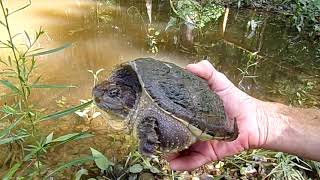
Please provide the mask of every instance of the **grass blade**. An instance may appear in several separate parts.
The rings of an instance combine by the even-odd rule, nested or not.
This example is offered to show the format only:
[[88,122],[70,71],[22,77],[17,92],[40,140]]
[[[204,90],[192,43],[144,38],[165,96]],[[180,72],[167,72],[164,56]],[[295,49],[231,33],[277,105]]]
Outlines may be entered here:
[[28,46],[30,49],[32,42],[31,44],[31,39],[29,35],[25,30],[24,33],[28,41]]
[[23,115],[22,117],[21,117],[7,128],[6,128],[2,131],[0,131],[0,138],[1,138],[5,136],[19,123],[24,117]]
[[320,179],[320,162],[315,161],[311,161],[309,162],[317,174]]
[[40,52],[25,56],[28,57],[32,57],[44,55],[53,53],[59,51],[68,47],[72,45],[70,44],[66,44],[62,46],[57,48],[52,49],[45,51]]
[[4,65],[8,66],[8,64],[4,61],[0,59],[0,63],[4,64]]
[[0,21],[0,24],[4,26],[5,28],[6,26],[6,24],[2,21]]
[[23,163],[16,163],[8,172],[3,178],[3,180],[7,180],[12,179],[12,178],[16,172],[20,167],[22,164]]
[[51,143],[58,142],[60,142],[59,145],[67,142],[76,140],[90,137],[95,136],[91,134],[86,132],[82,132],[80,133],[74,133],[61,136],[51,141]]
[[84,175],[88,175],[88,170],[84,169],[80,169],[79,172],[78,170],[75,176],[75,180],[81,180],[81,177]]
[[1,85],[2,84],[13,91],[14,92],[20,94],[22,94],[20,90],[21,89],[18,89],[15,85],[10,82],[6,80],[0,80]]
[[49,85],[41,84],[34,84],[30,86],[32,87],[30,88],[51,88],[49,89],[54,88],[75,88],[78,86],[68,85],[59,85],[47,84]]
[[16,115],[18,113],[17,110],[16,111],[13,107],[6,105],[4,105],[0,110],[0,112],[2,112],[8,115]]
[[0,44],[4,45],[5,47],[2,48],[11,48],[10,42],[9,44],[8,44],[0,40]]
[[93,100],[91,100],[87,102],[77,106],[72,107],[66,110],[58,112],[45,116],[39,119],[41,120],[37,121],[39,122],[47,120],[57,119],[64,116],[68,115],[86,107],[90,105],[91,103],[92,105]]
[[8,13],[7,17],[8,16],[22,10],[26,8],[31,5],[31,0],[28,0],[28,3],[20,8],[17,9],[9,13]]
[[0,139],[0,145],[11,143],[13,141],[15,141],[21,139],[25,137],[28,137],[30,135],[22,135],[14,137],[4,138]]
[[55,169],[48,174],[45,178],[46,179],[53,175],[54,174],[60,171],[75,165],[81,164],[85,163],[89,161],[93,161],[95,159],[92,157],[84,157],[79,159],[78,159],[67,162],[68,163],[62,163],[64,164],[60,166]]

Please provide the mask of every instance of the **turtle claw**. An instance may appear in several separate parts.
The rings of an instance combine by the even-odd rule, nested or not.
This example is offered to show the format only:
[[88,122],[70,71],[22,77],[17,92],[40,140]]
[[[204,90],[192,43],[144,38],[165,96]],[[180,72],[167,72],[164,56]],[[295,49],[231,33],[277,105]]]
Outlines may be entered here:
[[139,123],[138,128],[138,134],[140,141],[140,152],[145,155],[149,156],[153,154],[154,154],[158,147],[158,145],[160,142],[158,139],[158,135],[156,131],[157,126],[157,122],[156,118],[152,117],[146,117]]

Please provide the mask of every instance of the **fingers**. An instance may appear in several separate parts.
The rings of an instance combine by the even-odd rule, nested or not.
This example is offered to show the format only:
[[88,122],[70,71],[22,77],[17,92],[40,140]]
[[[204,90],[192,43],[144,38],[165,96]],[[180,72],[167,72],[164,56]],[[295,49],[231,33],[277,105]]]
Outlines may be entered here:
[[249,148],[247,140],[246,135],[241,135],[243,137],[235,141],[229,142],[215,140],[209,141],[201,141],[194,144],[188,149],[171,155],[167,159],[170,163],[170,165],[173,170],[188,171],[193,170],[207,163],[217,160],[222,159],[227,156],[237,154],[242,151]]
[[171,154],[169,158],[166,159],[170,162],[170,164],[171,168],[175,170],[192,170],[201,166],[207,163],[217,159],[211,145],[209,141],[200,141],[190,146],[189,149],[179,152],[180,153]]
[[191,152],[190,154],[186,155],[182,155],[175,158],[170,161],[170,165],[172,169],[182,171],[189,171],[197,168],[211,161],[210,160],[210,159],[199,153],[195,152]]
[[210,62],[206,60],[203,60],[196,64],[190,64],[185,68],[200,77],[208,81],[208,83],[211,89],[215,91],[217,94],[222,93],[222,92],[232,88],[233,87],[234,87],[233,83],[223,74],[219,72],[214,68]]

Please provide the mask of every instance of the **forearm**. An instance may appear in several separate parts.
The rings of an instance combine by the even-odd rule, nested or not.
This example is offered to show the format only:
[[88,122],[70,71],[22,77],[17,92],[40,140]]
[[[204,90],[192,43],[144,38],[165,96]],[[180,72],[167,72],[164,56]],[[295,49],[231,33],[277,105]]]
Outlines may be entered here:
[[311,109],[295,108],[280,104],[276,103],[263,102],[262,109],[264,110],[259,113],[264,118],[260,118],[260,119],[265,127],[266,131],[263,136],[264,141],[261,145],[262,148],[279,151],[285,152],[297,155],[306,158],[320,161],[320,110],[316,109]]

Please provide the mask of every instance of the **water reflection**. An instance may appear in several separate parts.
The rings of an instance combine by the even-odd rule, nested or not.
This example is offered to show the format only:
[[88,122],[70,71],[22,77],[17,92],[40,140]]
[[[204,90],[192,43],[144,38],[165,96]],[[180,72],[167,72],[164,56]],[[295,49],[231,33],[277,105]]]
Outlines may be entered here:
[[[14,32],[25,30],[32,32],[42,26],[46,31],[46,35],[38,45],[45,48],[55,47],[67,43],[72,43],[71,47],[60,52],[39,58],[39,67],[36,74],[42,76],[42,83],[63,84],[72,84],[78,88],[51,90],[37,90],[32,97],[33,102],[40,107],[47,107],[47,112],[60,110],[56,103],[62,96],[66,98],[67,105],[78,104],[80,99],[86,99],[91,98],[92,78],[87,70],[107,69],[102,75],[102,79],[111,71],[116,64],[136,58],[150,56],[161,60],[174,62],[182,66],[207,58],[220,70],[227,74],[236,85],[242,80],[240,87],[250,94],[262,99],[278,101],[286,103],[297,103],[297,92],[306,94],[301,105],[318,106],[320,87],[319,89],[320,60],[319,43],[312,43],[297,37],[288,26],[284,24],[282,19],[269,14],[252,11],[241,11],[233,10],[229,13],[225,34],[222,30],[222,20],[211,23],[203,29],[190,31],[186,26],[175,27],[165,30],[170,17],[170,7],[167,1],[153,1],[152,24],[148,24],[148,17],[145,6],[145,1],[112,1],[100,2],[81,0],[61,0],[53,2],[48,0],[34,0],[29,8],[12,17],[11,22]],[[56,151],[50,158],[50,163],[69,160],[89,152],[88,146],[98,147],[113,155],[127,152],[114,152],[114,149],[123,149],[123,151],[130,149],[130,136],[124,136],[119,132],[115,132],[107,126],[106,119],[100,118],[91,123],[83,122],[81,118],[73,116],[60,121],[47,123],[44,127],[49,127],[48,131],[63,134],[76,131],[93,131],[97,135],[93,138],[76,143],[67,144]],[[246,24],[253,19],[260,22],[253,34]],[[154,40],[159,51],[157,54],[151,53],[150,40]],[[0,39],[4,39],[4,33],[2,28],[0,34]],[[5,52],[1,51],[0,55],[4,56]],[[14,1],[19,4],[24,1]],[[156,36],[155,31],[160,32]],[[151,26],[154,31],[150,31]]]

